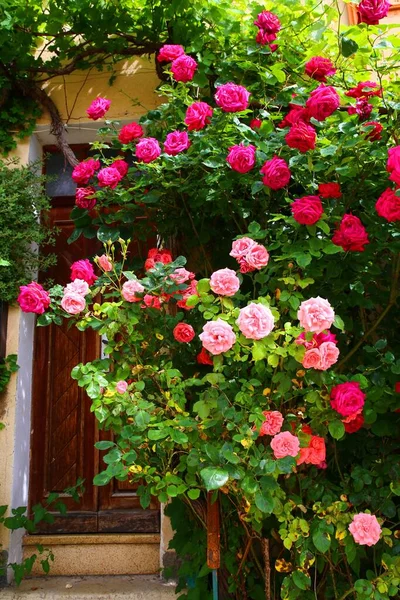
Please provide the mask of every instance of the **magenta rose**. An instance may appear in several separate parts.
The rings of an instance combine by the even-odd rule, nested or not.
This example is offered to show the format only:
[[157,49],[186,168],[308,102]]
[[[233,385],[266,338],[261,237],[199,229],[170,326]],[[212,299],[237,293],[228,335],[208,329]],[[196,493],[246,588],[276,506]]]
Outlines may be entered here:
[[118,137],[119,141],[123,144],[127,144],[143,136],[143,128],[138,124],[133,122],[122,127],[119,133]]
[[375,121],[371,121],[363,123],[363,128],[365,129],[366,133],[366,139],[367,139],[372,142],[373,141],[377,141],[381,139],[381,134],[383,130],[383,127],[379,122]]
[[80,163],[74,167],[72,175],[72,179],[78,184],[83,185],[87,184],[96,171],[100,168],[100,162],[91,158],[87,160]]
[[330,398],[331,407],[341,415],[346,417],[355,413],[362,409],[365,403],[366,395],[360,388],[360,383],[351,381],[334,386],[331,391]]
[[257,34],[256,37],[256,42],[261,45],[266,46],[264,45],[269,45],[270,47],[270,52],[275,52],[279,45],[271,43],[276,40],[277,36],[275,33],[268,33],[267,31],[260,29]]
[[262,424],[259,434],[261,436],[266,435],[273,436],[280,432],[284,421],[282,413],[278,411],[263,411],[263,414],[266,420]]
[[193,78],[198,66],[196,61],[191,57],[184,54],[175,59],[172,63],[171,69],[173,76],[176,81],[185,82],[191,81]]
[[342,247],[345,251],[360,252],[365,251],[365,245],[369,243],[368,235],[366,230],[362,224],[359,218],[351,214],[344,214],[338,228],[335,232],[332,238],[332,242],[337,245]]
[[255,241],[248,237],[244,237],[237,240],[233,241],[232,245],[232,249],[229,255],[235,258],[238,259],[245,257],[251,248],[257,245]]
[[121,181],[122,177],[118,169],[111,167],[107,167],[102,169],[98,173],[97,178],[98,176],[98,182],[100,187],[108,187],[114,190],[120,181]]
[[262,304],[252,302],[252,303],[241,309],[237,321],[238,326],[243,335],[248,339],[259,340],[268,336],[274,328],[274,318],[270,309]]
[[143,138],[137,143],[136,148],[136,156],[138,160],[145,163],[149,163],[155,160],[159,157],[161,153],[161,149],[158,142],[155,138],[150,137],[148,138]]
[[332,114],[340,106],[340,98],[334,87],[321,84],[319,87],[312,91],[306,103],[306,109],[308,117],[312,117],[319,121],[323,121]]
[[396,196],[395,191],[388,187],[381,195],[376,203],[375,207],[378,215],[386,219],[387,221],[392,222],[400,221],[400,197]]
[[71,281],[78,279],[85,281],[90,285],[94,284],[97,279],[92,265],[88,259],[83,259],[73,263],[70,268],[71,270]]
[[328,300],[327,300],[318,296],[315,298],[311,298],[301,303],[297,315],[300,322],[300,326],[307,332],[320,333],[330,328],[333,323],[335,318],[335,314]]
[[123,394],[127,391],[128,385],[127,381],[121,380],[119,381],[118,381],[116,385],[116,389],[117,393],[122,394]]
[[101,97],[97,97],[91,104],[86,111],[89,117],[93,120],[97,120],[103,117],[109,109],[111,104],[111,101]]
[[75,200],[75,204],[80,208],[90,210],[96,205],[96,199],[95,194],[96,190],[90,186],[86,188],[79,187],[76,189]]
[[188,149],[191,143],[188,136],[187,132],[175,131],[167,134],[164,144],[164,151],[168,154],[174,156],[187,149]]
[[157,60],[160,62],[171,62],[181,56],[185,54],[184,48],[180,45],[170,44],[166,44],[162,46],[157,56]]
[[327,342],[331,342],[335,344],[337,343],[336,335],[331,333],[330,331],[325,332],[327,333],[322,333],[314,334],[311,340],[307,340],[306,336],[304,332],[302,333],[296,338],[295,343],[300,345],[304,345],[307,350],[313,348],[319,348],[323,343]]
[[76,279],[70,283],[67,284],[64,290],[64,295],[67,293],[72,292],[82,296],[86,296],[90,291],[89,284],[85,281],[80,279]]
[[129,167],[128,163],[126,161],[122,160],[115,160],[111,165],[111,167],[116,169],[120,173],[121,177],[123,177],[128,173]]
[[219,295],[224,296],[234,296],[239,289],[240,285],[240,281],[235,272],[232,269],[226,268],[215,271],[210,278],[210,287],[213,292]]
[[103,255],[96,257],[97,261],[97,263],[104,272],[110,272],[113,270],[113,266],[111,261],[107,255]]
[[183,343],[189,343],[193,340],[195,336],[195,332],[192,326],[186,323],[178,323],[173,330],[173,335],[176,341]]
[[213,355],[217,355],[229,351],[232,347],[236,340],[236,337],[231,326],[225,321],[221,319],[217,319],[216,321],[208,321],[203,327],[203,331],[199,336],[204,348],[209,351]]
[[357,99],[355,106],[350,106],[347,111],[349,115],[357,114],[359,116],[359,120],[362,121],[369,117],[373,109],[373,105],[369,103],[366,98]]
[[286,144],[291,148],[299,149],[298,150],[303,153],[315,149],[316,139],[316,130],[310,125],[302,121],[299,121],[291,127],[289,131],[285,137]]
[[323,208],[319,196],[314,196],[310,195],[295,200],[291,205],[291,209],[294,219],[299,223],[305,225],[312,225],[318,222],[323,213]]
[[268,11],[264,11],[259,13],[254,23],[258,28],[265,31],[269,33],[276,34],[281,28],[281,24],[279,18],[273,13]]
[[217,105],[225,112],[237,112],[245,110],[248,108],[249,102],[250,92],[247,91],[245,87],[229,82],[218,87],[215,97]]
[[400,173],[400,146],[395,146],[397,147],[389,148],[388,151],[387,170],[391,175],[394,172]]
[[376,517],[377,516],[366,513],[358,513],[353,518],[353,520],[349,526],[349,530],[354,539],[357,544],[362,545],[372,546],[379,542],[382,530]]
[[315,56],[310,59],[305,65],[305,73],[310,77],[320,82],[327,83],[327,77],[333,76],[336,72],[336,69],[331,61],[327,58],[319,56]]
[[246,173],[253,169],[255,165],[256,159],[256,149],[254,145],[245,146],[242,141],[241,145],[236,145],[229,148],[229,153],[227,157],[227,161],[230,165],[232,169],[242,174]]
[[84,310],[86,306],[86,302],[84,297],[76,292],[68,291],[64,295],[61,301],[61,307],[68,313],[72,315],[78,314]]
[[129,280],[123,283],[121,293],[122,297],[128,302],[137,302],[141,300],[141,297],[138,297],[137,294],[142,294],[146,290],[143,286],[139,281],[135,280]]
[[370,81],[365,81],[363,82],[359,82],[356,87],[349,89],[345,94],[346,96],[354,98],[368,97],[373,96],[382,96],[382,89],[376,82]]
[[273,438],[270,444],[276,459],[284,458],[288,456],[296,457],[300,451],[300,442],[298,438],[289,432],[285,431],[277,434]]
[[49,295],[39,283],[35,282],[32,282],[27,285],[20,286],[20,292],[17,299],[18,304],[23,312],[39,314],[43,314],[50,304],[51,300]]
[[213,108],[204,102],[195,102],[187,108],[184,122],[188,127],[188,131],[197,131],[202,129],[210,123],[213,112]]
[[273,158],[265,162],[260,171],[264,175],[263,180],[264,185],[274,190],[280,189],[288,185],[291,177],[291,172],[285,160],[275,156]]
[[361,22],[372,25],[378,24],[380,19],[385,18],[388,14],[390,6],[390,2],[386,0],[361,0],[361,1],[357,8],[360,15]]

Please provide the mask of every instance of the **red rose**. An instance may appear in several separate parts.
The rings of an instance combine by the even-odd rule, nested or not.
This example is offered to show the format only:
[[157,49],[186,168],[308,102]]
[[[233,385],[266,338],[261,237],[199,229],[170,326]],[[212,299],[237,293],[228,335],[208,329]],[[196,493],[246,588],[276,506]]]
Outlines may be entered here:
[[373,105],[369,103],[366,98],[358,98],[355,106],[350,106],[347,111],[349,115],[357,114],[359,116],[359,120],[364,120],[369,117],[373,109]]
[[307,121],[307,116],[305,108],[299,105],[290,104],[290,110],[284,118],[278,125],[279,128],[289,127],[301,121]]
[[396,382],[395,387],[395,393],[399,393],[400,395],[400,381],[398,382]]
[[294,219],[299,223],[305,225],[313,225],[320,219],[323,213],[323,209],[321,201],[318,196],[305,196],[305,197],[297,199],[291,204],[291,209]]
[[396,196],[395,192],[391,188],[387,188],[381,195],[378,200],[375,206],[378,215],[384,218],[390,222],[400,221],[400,197]]
[[354,419],[352,419],[347,422],[346,423],[347,419],[343,421],[346,433],[354,433],[361,429],[364,424],[364,418],[362,414],[361,413],[356,415]]
[[342,219],[338,228],[332,238],[332,242],[336,245],[341,246],[346,251],[361,252],[365,250],[365,245],[369,243],[367,231],[362,224],[359,218],[351,214],[345,214]]
[[372,141],[376,141],[381,139],[381,132],[383,131],[383,127],[379,122],[375,121],[371,121],[363,123],[362,127],[365,128],[369,128],[373,127],[373,129],[369,130],[366,131],[366,139],[369,139],[372,143]]
[[284,159],[274,156],[273,158],[265,162],[260,171],[264,175],[263,180],[264,185],[274,190],[280,189],[286,186],[290,181],[291,173],[287,164]]
[[345,418],[360,412],[365,404],[366,394],[361,390],[358,382],[349,381],[335,386],[332,389],[330,395],[330,401],[332,408]]
[[200,130],[210,123],[213,112],[213,108],[204,102],[195,102],[188,107],[186,113],[185,119],[184,121],[187,126],[189,131],[195,130],[196,131]]
[[400,185],[400,145],[395,147],[388,149],[388,153],[387,170],[390,174],[390,179]]
[[323,121],[331,115],[340,106],[340,99],[338,94],[332,86],[326,86],[322,83],[319,87],[312,91],[306,103],[306,107],[308,118],[312,117],[319,121]]
[[378,24],[380,19],[385,18],[389,12],[390,4],[389,0],[361,0],[361,1],[357,8],[360,15],[361,22],[363,22],[372,25]]
[[173,335],[176,341],[183,343],[188,343],[192,341],[195,335],[195,332],[192,326],[186,323],[181,322],[176,325],[173,331]]
[[76,188],[75,203],[77,207],[84,209],[91,210],[96,204],[96,199],[95,194],[96,190],[90,186],[86,188],[80,187]]
[[[378,85],[378,84],[372,81],[359,82],[356,87],[349,89],[345,94],[346,96],[354,98],[368,97],[373,96],[382,96],[382,89]],[[374,88],[379,88],[375,90]]]
[[87,184],[96,171],[100,168],[100,162],[91,158],[87,160],[80,163],[74,167],[72,175],[72,179],[78,184],[83,185]]
[[339,183],[335,183],[331,182],[333,183],[325,183],[319,184],[318,189],[319,195],[323,198],[337,198],[335,199],[341,198],[342,195]]
[[172,63],[171,68],[175,81],[185,82],[191,81],[198,66],[196,61],[191,57],[184,54],[175,59]]
[[119,133],[118,138],[121,143],[127,144],[138,138],[142,137],[144,133],[142,127],[138,124],[133,122],[122,127]]
[[251,120],[249,125],[253,130],[261,128],[262,122],[262,120],[258,118],[255,118]]
[[241,144],[233,146],[229,149],[229,153],[227,157],[227,161],[232,169],[242,174],[246,173],[253,169],[255,165],[256,159],[256,150],[255,146],[251,144],[247,146],[242,143]]
[[111,167],[116,169],[120,173],[121,177],[124,177],[127,173],[129,169],[129,166],[127,162],[123,160],[115,160],[111,165]]
[[327,77],[332,76],[336,73],[336,69],[333,64],[329,59],[319,56],[315,56],[310,59],[305,65],[305,73],[310,77],[318,81],[326,83]]
[[213,361],[210,354],[209,353],[203,346],[200,352],[197,356],[196,359],[199,364],[213,366]]
[[315,129],[311,126],[301,121],[297,122],[299,123],[293,125],[285,136],[285,140],[287,144],[290,148],[295,148],[304,153],[311,149],[315,149],[316,137],[316,133]]

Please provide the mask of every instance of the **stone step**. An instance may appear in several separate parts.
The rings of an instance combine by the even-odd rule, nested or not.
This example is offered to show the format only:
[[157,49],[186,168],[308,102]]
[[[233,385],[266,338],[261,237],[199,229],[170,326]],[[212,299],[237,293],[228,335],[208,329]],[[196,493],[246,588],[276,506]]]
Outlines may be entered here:
[[0,600],[139,600],[176,600],[175,583],[163,581],[160,577],[156,576],[137,575],[135,576],[103,576],[69,577],[45,577],[25,579],[19,587],[9,587],[0,589]]

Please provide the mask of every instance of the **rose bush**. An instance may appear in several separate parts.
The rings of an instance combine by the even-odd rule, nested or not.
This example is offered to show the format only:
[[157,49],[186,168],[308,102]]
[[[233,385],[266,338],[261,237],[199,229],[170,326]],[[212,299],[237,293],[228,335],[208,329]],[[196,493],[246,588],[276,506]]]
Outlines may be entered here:
[[[99,272],[82,260],[72,268],[73,278],[90,284],[90,291],[49,289],[50,308],[37,301],[40,325],[70,317],[81,330],[92,327],[107,339],[103,358],[75,368],[72,375],[86,390],[101,426],[114,430],[115,442],[99,442],[107,466],[95,479],[100,486],[114,477],[141,482],[138,492],[145,507],[153,494],[162,502],[180,497],[198,516],[205,491],[221,490],[224,564],[230,592],[238,598],[263,598],[264,582],[273,572],[275,596],[285,600],[354,597],[364,600],[388,599],[399,594],[400,572],[398,523],[400,519],[399,415],[400,399],[395,387],[400,375],[398,300],[400,267],[400,151],[397,119],[399,85],[392,76],[399,42],[389,29],[364,24],[337,32],[327,26],[339,16],[330,6],[292,0],[265,11],[250,4],[240,24],[242,38],[231,55],[217,44],[199,52],[194,45],[169,44],[157,55],[171,81],[160,87],[166,102],[141,120],[142,129],[107,123],[93,147],[96,156],[76,166],[73,177],[80,187],[97,185],[99,170],[114,169],[121,178],[101,177],[105,186],[95,190],[96,206],[81,207],[94,197],[81,191],[72,215],[77,226],[72,238],[95,233],[105,245],[105,257],[96,259]],[[188,269],[165,248],[152,248],[143,264],[132,270],[126,239],[152,236],[155,224],[164,244],[188,255]],[[363,1],[359,7],[363,20],[380,21],[388,3]],[[127,172],[111,165],[133,156]],[[112,145],[115,156],[108,159],[102,153]],[[208,571],[198,566],[199,581]]]

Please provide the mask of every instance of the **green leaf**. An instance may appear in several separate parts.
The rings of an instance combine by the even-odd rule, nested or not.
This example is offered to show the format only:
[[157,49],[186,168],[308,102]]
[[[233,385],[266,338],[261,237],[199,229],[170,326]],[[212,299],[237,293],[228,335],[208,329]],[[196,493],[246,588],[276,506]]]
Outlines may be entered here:
[[97,486],[101,486],[106,485],[110,482],[111,478],[111,476],[105,471],[103,471],[95,476],[93,480],[93,484]]
[[331,538],[329,532],[325,531],[323,527],[319,527],[314,533],[312,537],[313,542],[315,546],[318,551],[324,554],[329,550],[331,543]]
[[268,514],[272,513],[274,507],[274,503],[273,499],[271,495],[265,492],[258,491],[255,495],[255,503],[258,509],[264,513]]
[[341,52],[344,57],[349,57],[357,51],[359,47],[357,43],[353,40],[347,37],[343,36],[341,38]]
[[184,433],[180,431],[175,429],[171,429],[170,432],[171,437],[174,442],[178,444],[184,444],[188,442],[188,436]]
[[193,489],[189,489],[187,493],[189,498],[192,500],[195,500],[199,498],[200,494],[200,489],[198,488],[191,488]]
[[95,443],[95,448],[99,449],[100,450],[106,450],[111,448],[114,447],[115,443],[111,441],[107,441],[103,440],[105,441],[100,441]]
[[209,279],[205,278],[200,280],[199,281],[197,284],[197,290],[199,294],[203,293],[207,293],[210,289]]
[[303,571],[297,570],[293,572],[292,577],[293,581],[298,588],[302,590],[306,590],[310,588],[311,584],[311,578],[306,574]]
[[208,467],[201,470],[200,474],[204,482],[207,491],[218,489],[224,485],[228,481],[229,477],[228,472],[222,468],[216,467]]
[[252,356],[254,361],[256,361],[263,360],[267,355],[267,349],[264,344],[260,341],[255,341],[252,348]]
[[333,325],[340,330],[344,332],[345,330],[345,328],[343,320],[340,316],[336,314],[335,317]]
[[331,422],[330,422],[328,426],[328,428],[329,432],[334,439],[339,440],[344,436],[345,432],[345,428],[343,423],[339,420],[335,420]]

